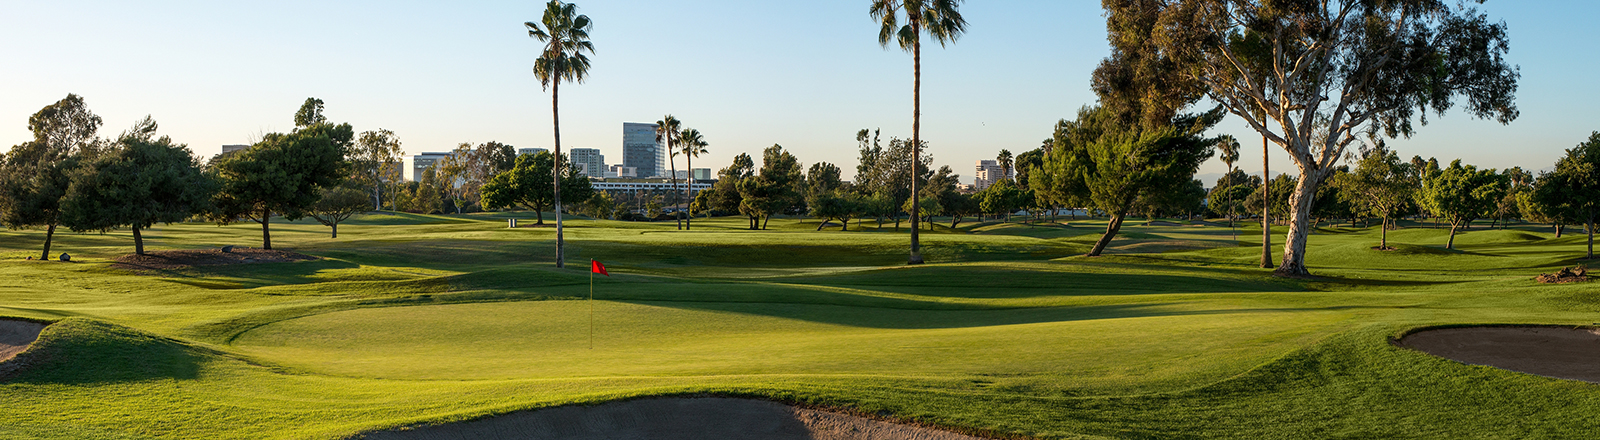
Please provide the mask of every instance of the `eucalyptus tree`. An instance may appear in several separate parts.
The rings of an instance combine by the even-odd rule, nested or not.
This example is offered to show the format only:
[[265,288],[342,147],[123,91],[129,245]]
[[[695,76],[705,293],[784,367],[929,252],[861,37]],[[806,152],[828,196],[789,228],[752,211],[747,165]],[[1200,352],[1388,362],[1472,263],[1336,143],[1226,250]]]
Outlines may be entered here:
[[373,207],[381,210],[385,182],[396,182],[402,179],[400,166],[404,152],[399,139],[391,130],[381,129],[363,132],[358,137],[347,159],[352,165],[355,181],[372,186]]
[[[535,63],[533,71],[543,87],[551,90],[554,143],[554,155],[561,158],[561,144],[559,114],[559,84],[564,81],[581,83],[587,79],[590,63],[585,53],[593,54],[594,48],[588,37],[593,22],[585,15],[577,14],[575,5],[557,0],[550,0],[547,5],[540,23],[524,22],[530,36],[545,44]],[[564,267],[564,235],[561,212],[560,187],[562,176],[560,161],[556,161],[551,177],[552,185],[555,189],[554,200],[556,223],[556,247],[555,264],[557,268]]]
[[0,222],[9,228],[44,227],[46,231],[41,259],[48,260],[55,230],[61,222],[62,202],[71,184],[72,176],[81,165],[95,158],[101,146],[96,134],[103,120],[90,111],[81,96],[70,94],[63,99],[43,108],[28,118],[28,129],[35,135],[33,140],[13,147],[0,166]]
[[[682,129],[676,136],[681,154],[686,157],[686,167],[689,171],[689,176],[687,188],[687,198],[692,201],[695,197],[693,188],[695,181],[693,174],[692,159],[708,152],[705,147],[709,145],[704,139],[703,135],[696,129]],[[684,230],[692,229],[692,214],[684,219]]]
[[[942,46],[959,38],[968,26],[958,9],[961,0],[873,0],[870,9],[870,16],[881,25],[878,40],[881,46],[887,47],[892,40],[896,41],[900,48],[911,53],[913,58],[913,117],[910,162],[912,166],[910,187],[912,213],[919,213],[916,180],[921,174],[916,168],[920,162],[922,142],[920,136],[921,37],[925,32]],[[912,223],[909,264],[923,264],[920,248],[917,215],[912,215]],[[906,25],[900,25],[900,16],[903,12]]]
[[[1234,165],[1240,158],[1240,144],[1232,135],[1223,135],[1218,138],[1217,147],[1219,154],[1219,159],[1227,166],[1228,170],[1227,176],[1232,176],[1234,169]],[[1234,227],[1233,207],[1232,198],[1233,191],[1227,191],[1229,198],[1227,205],[1228,210],[1226,215],[1229,221],[1230,229]]]
[[[655,140],[658,146],[665,143],[670,170],[669,178],[673,187],[672,191],[674,199],[678,198],[675,159],[679,153],[676,147],[681,128],[681,121],[669,114],[656,122]],[[683,229],[683,224],[681,216],[674,215],[679,230]]]
[[1414,119],[1427,124],[1426,112],[1443,113],[1464,97],[1468,114],[1506,124],[1519,115],[1514,99],[1520,72],[1503,58],[1510,48],[1506,24],[1491,21],[1478,10],[1441,0],[1363,1],[1263,0],[1106,1],[1110,21],[1131,17],[1149,18],[1150,51],[1169,60],[1183,76],[1177,86],[1190,87],[1222,105],[1288,154],[1301,174],[1291,200],[1289,229],[1278,274],[1294,276],[1308,275],[1304,254],[1315,192],[1359,135],[1410,136],[1415,132]]

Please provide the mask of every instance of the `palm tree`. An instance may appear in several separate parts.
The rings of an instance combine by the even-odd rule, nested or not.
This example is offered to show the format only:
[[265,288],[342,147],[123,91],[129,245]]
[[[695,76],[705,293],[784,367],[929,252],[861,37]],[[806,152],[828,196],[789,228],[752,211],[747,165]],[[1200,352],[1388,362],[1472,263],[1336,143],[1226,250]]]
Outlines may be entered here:
[[[1221,150],[1220,159],[1228,166],[1227,181],[1230,187],[1236,183],[1232,181],[1233,166],[1240,158],[1240,145],[1236,139],[1230,135],[1224,135],[1220,137],[1217,147]],[[1230,230],[1234,228],[1233,218],[1232,191],[1224,188],[1218,188],[1228,191],[1229,198],[1228,203],[1228,211],[1227,215],[1230,223]],[[1234,239],[1237,240],[1236,230],[1234,232]]]
[[[667,148],[671,170],[670,178],[673,186],[673,192],[675,199],[677,193],[676,189],[677,179],[676,181],[675,159],[677,152],[675,147],[677,142],[676,136],[682,123],[672,115],[668,114],[661,120],[656,123],[656,134],[655,139],[658,145],[665,143]],[[674,215],[679,230],[683,229],[683,222],[679,215]]]
[[593,27],[588,16],[576,14],[576,5],[556,0],[549,0],[541,20],[542,28],[539,23],[525,22],[530,37],[547,44],[535,62],[534,71],[542,86],[551,90],[554,133],[553,199],[556,219],[556,248],[555,265],[559,268],[564,267],[564,241],[560,193],[562,172],[560,127],[559,120],[559,84],[564,81],[581,83],[586,79],[590,64],[585,52],[592,54],[594,49],[587,32]]
[[1012,153],[1007,149],[1001,149],[997,156],[997,162],[1002,168],[1004,174],[1003,177],[1007,179],[1013,178],[1012,169],[1014,163],[1014,159]]
[[[692,163],[692,159],[702,154],[706,154],[707,150],[704,147],[708,146],[700,132],[696,129],[690,129],[685,129],[678,133],[677,140],[677,144],[681,146],[681,152],[686,158],[686,169],[689,170],[688,188],[687,192],[688,198],[691,202],[695,199],[692,187],[694,183]],[[685,230],[691,229],[691,216],[685,219]]]
[[[916,180],[921,176],[918,169],[920,162],[920,37],[925,31],[943,47],[946,43],[956,41],[965,30],[966,23],[956,8],[961,0],[873,0],[869,12],[871,17],[880,24],[879,44],[887,48],[892,38],[904,50],[912,53],[914,66],[913,97],[913,118],[911,164],[911,197],[912,203],[910,264],[922,264],[917,223],[920,206]],[[903,11],[907,24],[903,26],[899,25],[899,15]]]

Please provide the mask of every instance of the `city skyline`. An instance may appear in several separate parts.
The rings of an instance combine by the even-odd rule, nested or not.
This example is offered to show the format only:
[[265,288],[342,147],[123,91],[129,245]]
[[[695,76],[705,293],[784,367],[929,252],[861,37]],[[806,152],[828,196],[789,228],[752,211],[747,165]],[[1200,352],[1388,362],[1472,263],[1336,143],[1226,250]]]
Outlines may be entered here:
[[[359,132],[384,128],[397,132],[408,156],[470,142],[498,141],[520,147],[550,147],[549,99],[529,70],[537,49],[520,24],[538,18],[541,3],[505,1],[450,5],[337,2],[315,17],[299,14],[323,3],[294,2],[284,5],[170,3],[151,6],[114,3],[17,5],[2,19],[0,37],[29,42],[29,35],[59,35],[41,44],[0,47],[0,56],[13,62],[0,78],[11,86],[0,93],[0,128],[0,150],[27,140],[26,116],[72,92],[106,120],[100,135],[113,136],[147,113],[163,125],[161,131],[206,157],[266,133],[291,130],[293,110],[309,95],[326,100],[329,119],[352,123]],[[856,129],[882,129],[885,138],[910,135],[910,56],[880,47],[864,2],[844,1],[791,5],[713,1],[684,5],[597,1],[576,3],[594,21],[595,63],[589,82],[562,87],[564,144],[610,151],[617,146],[616,122],[653,121],[670,112],[705,133],[711,153],[695,162],[719,170],[740,153],[756,155],[768,145],[782,144],[805,164],[827,161],[854,175]],[[972,183],[968,164],[993,157],[1002,148],[1018,153],[1036,147],[1055,123],[1094,101],[1087,78],[1108,51],[1098,3],[986,2],[963,6],[972,29],[954,44],[924,50],[924,132],[937,166],[949,165]],[[1436,116],[1412,138],[1388,143],[1403,155],[1462,160],[1485,167],[1543,169],[1596,128],[1586,120],[1600,110],[1600,88],[1581,78],[1600,62],[1569,55],[1579,48],[1561,30],[1582,27],[1583,18],[1600,14],[1600,5],[1583,2],[1489,3],[1480,6],[1491,19],[1509,24],[1512,48],[1509,59],[1523,68],[1518,100],[1523,116],[1508,126],[1470,118],[1459,110]],[[1259,173],[1260,137],[1230,116],[1213,132],[1237,135],[1246,150],[1240,169]],[[1197,175],[1209,185],[1225,167],[1213,158]],[[57,18],[71,16],[79,25],[69,32],[48,31]],[[1273,170],[1292,170],[1281,149],[1274,148]],[[709,19],[720,27],[681,27],[672,23]],[[716,18],[785,17],[767,22]],[[307,72],[306,64],[338,67]],[[417,31],[393,33],[392,25]],[[994,72],[995,64],[1018,66]]]

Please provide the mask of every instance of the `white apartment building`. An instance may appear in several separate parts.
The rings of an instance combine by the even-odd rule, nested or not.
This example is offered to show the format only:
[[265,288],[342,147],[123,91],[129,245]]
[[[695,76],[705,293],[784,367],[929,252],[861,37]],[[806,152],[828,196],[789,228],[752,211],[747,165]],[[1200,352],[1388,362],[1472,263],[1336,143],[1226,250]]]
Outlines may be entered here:
[[976,190],[981,191],[1000,180],[1011,178],[999,164],[996,160],[979,160],[976,165],[975,180],[975,186]]

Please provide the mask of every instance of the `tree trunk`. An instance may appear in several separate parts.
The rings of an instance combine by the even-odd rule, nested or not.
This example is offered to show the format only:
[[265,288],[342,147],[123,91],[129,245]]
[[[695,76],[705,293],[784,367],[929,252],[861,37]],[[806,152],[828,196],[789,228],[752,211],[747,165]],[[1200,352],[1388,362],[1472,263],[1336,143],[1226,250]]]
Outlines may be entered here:
[[954,230],[957,226],[962,217],[957,216],[952,216],[952,223],[950,229]]
[[1096,243],[1090,252],[1087,256],[1094,257],[1100,256],[1103,251],[1119,231],[1125,217],[1127,213],[1119,213],[1112,216],[1108,223],[1106,231],[1100,239]]
[[[848,229],[849,218],[844,218],[842,222],[841,231],[847,231]],[[859,222],[858,225],[859,227]]]
[[[669,176],[672,187],[671,191],[673,196],[672,205],[674,208],[679,204],[678,195],[675,162],[673,158],[673,150],[672,143],[668,142],[668,151],[669,167],[671,175]],[[681,211],[673,213],[677,229],[684,230]],[[671,135],[669,132],[669,139]]]
[[1288,225],[1289,229],[1284,247],[1282,265],[1274,272],[1280,275],[1297,276],[1306,276],[1310,273],[1304,264],[1304,259],[1311,208],[1314,203],[1315,193],[1315,184],[1320,181],[1322,176],[1318,175],[1313,175],[1302,170],[1300,179],[1290,200],[1291,209]]
[[141,256],[145,255],[141,232],[138,225],[132,225],[132,233],[135,243],[135,254]]
[[560,78],[552,82],[552,109],[554,132],[553,181],[554,185],[553,190],[554,213],[556,222],[556,244],[555,267],[564,268],[564,239],[562,219],[561,190],[561,144],[558,103]]
[[1452,221],[1451,224],[1449,236],[1447,243],[1446,249],[1453,249],[1453,240],[1456,234],[1457,230],[1457,223]]
[[537,221],[536,224],[541,225],[545,224],[544,223],[544,222],[542,214],[542,210],[538,208],[535,208],[536,213],[537,217]]
[[771,215],[769,214],[765,216],[764,217],[761,222],[761,228],[762,230],[766,230],[768,225],[770,221]]
[[1386,250],[1388,249],[1386,237],[1387,237],[1388,225],[1388,217],[1383,217],[1381,226],[1380,227],[1381,233],[1380,250]]
[[334,222],[330,224],[331,232],[331,238],[336,240],[337,236],[337,222]]
[[1270,192],[1271,182],[1269,168],[1269,150],[1266,136],[1263,134],[1263,176],[1262,195],[1263,213],[1261,222],[1263,227],[1261,260],[1259,267],[1270,269],[1274,267],[1271,255],[1271,239]]
[[263,250],[272,250],[271,240],[270,239],[270,218],[271,214],[270,210],[264,210],[261,221],[263,238]]
[[1558,223],[1554,225],[1555,233],[1556,234],[1555,238],[1561,238],[1564,229],[1563,225],[1562,225]]
[[[692,162],[692,155],[686,154],[686,168],[689,174],[686,187],[687,198],[692,206],[694,198],[693,185],[695,181],[693,173]],[[690,214],[685,216],[684,226],[684,230],[690,230],[692,226],[692,211]]]
[[[920,213],[920,199],[917,185],[919,176],[920,154],[920,39],[913,40],[914,76],[914,91],[912,145],[910,195],[912,199],[912,205],[911,245],[908,263],[912,265],[924,263],[920,250],[919,233],[917,213]],[[908,13],[913,16],[910,23],[915,34],[920,35],[920,20]]]
[[1586,259],[1594,259],[1594,231],[1595,223],[1592,217],[1587,224],[1587,254]]
[[823,227],[825,227],[825,226],[828,221],[827,219],[823,219],[820,223],[819,221],[819,225],[815,230],[815,231],[820,232]]
[[53,234],[57,226],[57,225],[53,223],[48,225],[47,230],[46,238],[44,242],[43,251],[41,259],[43,261],[47,261],[50,259],[49,254],[53,238]]

